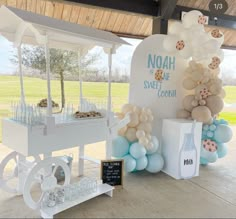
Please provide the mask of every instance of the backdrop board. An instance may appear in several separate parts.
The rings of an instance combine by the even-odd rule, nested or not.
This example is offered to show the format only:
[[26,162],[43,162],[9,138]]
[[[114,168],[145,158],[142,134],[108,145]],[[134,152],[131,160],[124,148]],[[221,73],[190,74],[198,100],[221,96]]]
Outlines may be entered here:
[[161,140],[161,129],[162,125],[161,123],[163,118],[176,118],[176,111],[182,107],[182,100],[186,92],[182,87],[182,83],[183,73],[187,65],[187,60],[176,54],[168,52],[163,48],[163,40],[168,36],[156,34],[158,35],[153,35],[143,40],[136,49],[133,56],[131,66],[131,73],[129,97],[129,103],[137,105],[141,107],[148,107],[152,110],[154,118],[152,134],[159,137]]

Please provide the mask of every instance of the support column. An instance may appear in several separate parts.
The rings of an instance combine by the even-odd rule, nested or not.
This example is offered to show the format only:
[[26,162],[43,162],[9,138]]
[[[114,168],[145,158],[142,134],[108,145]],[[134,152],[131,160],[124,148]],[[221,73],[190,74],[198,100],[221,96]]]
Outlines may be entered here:
[[110,159],[112,155],[111,152],[112,136],[111,137],[110,127],[111,123],[110,118],[111,120],[112,103],[111,85],[112,77],[112,53],[113,53],[112,49],[109,49],[108,56],[108,90],[107,107],[107,133],[106,150],[106,159]]
[[48,45],[48,41],[45,45],[45,50],[46,66],[47,82],[47,89],[48,93],[47,102],[47,116],[50,117],[52,116],[52,106],[51,91],[50,74],[50,51]]
[[79,98],[80,102],[80,109],[81,111],[81,106],[83,98],[83,89],[82,85],[83,87],[82,78],[82,61],[81,63],[82,54],[81,49],[79,49],[78,54],[78,61],[79,75],[80,90],[80,100]]
[[23,78],[22,63],[22,55],[21,44],[19,44],[17,48],[18,54],[18,65],[20,80],[20,90],[21,94],[20,92],[21,98],[21,104],[25,104],[25,100],[24,87]]

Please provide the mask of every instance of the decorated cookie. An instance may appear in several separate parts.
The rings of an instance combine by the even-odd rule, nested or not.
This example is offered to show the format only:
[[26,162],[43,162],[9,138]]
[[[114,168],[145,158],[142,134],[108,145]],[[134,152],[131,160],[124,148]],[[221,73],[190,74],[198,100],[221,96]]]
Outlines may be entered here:
[[212,58],[212,62],[207,66],[211,69],[213,69],[213,70],[218,68],[221,62],[221,60],[217,57],[216,56]]
[[199,92],[202,98],[202,99],[206,99],[210,94],[209,90],[206,88],[202,88],[204,89],[200,90],[200,92]]
[[178,50],[182,50],[185,46],[185,44],[183,40],[179,40],[181,41],[177,41],[176,46],[177,51]]
[[162,69],[158,69],[155,73],[155,78],[158,82],[159,81],[163,80],[163,70]]
[[205,149],[206,150],[210,152],[215,152],[217,150],[217,146],[216,142],[213,141],[209,139],[207,139],[203,141],[203,146]]
[[206,17],[203,15],[199,15],[198,19],[198,23],[201,24],[206,24]]
[[219,29],[213,29],[211,32],[211,36],[214,38],[221,38],[223,36],[220,32]]

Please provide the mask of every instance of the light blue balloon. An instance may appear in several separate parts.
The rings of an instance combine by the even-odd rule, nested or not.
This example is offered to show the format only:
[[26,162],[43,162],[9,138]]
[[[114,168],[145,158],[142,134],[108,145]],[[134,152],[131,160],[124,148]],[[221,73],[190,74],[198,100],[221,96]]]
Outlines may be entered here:
[[207,135],[207,131],[203,130],[202,135],[204,137],[208,136]]
[[157,153],[157,151],[159,147],[159,142],[156,136],[152,136],[151,139],[152,144],[153,142],[154,147],[151,149],[147,149],[147,153],[146,151],[147,155],[154,154],[156,151]]
[[218,124],[216,131],[215,129],[214,138],[217,142],[224,143],[229,142],[232,138],[233,134],[232,130],[229,126],[224,124],[220,124],[219,126]]
[[122,137],[123,136],[119,136],[114,139],[113,138],[112,145],[112,156],[115,157],[120,158],[126,155],[127,153],[128,155],[129,149],[129,143],[126,138]]
[[203,129],[204,131],[208,131],[209,127],[209,125],[203,125]]
[[148,161],[147,157],[145,156],[142,157],[136,160],[136,170],[143,170],[147,167]]
[[216,129],[216,125],[215,126],[214,124],[210,125],[210,129],[209,127],[210,131],[215,131]]
[[218,143],[217,146],[218,144],[217,153],[219,158],[224,158],[222,157],[226,156],[227,152],[228,152],[227,145],[223,143]]
[[136,161],[131,155],[127,155],[125,156],[121,159],[125,159],[124,160],[125,171],[129,173],[130,172],[134,171],[136,168]]
[[160,172],[164,165],[164,161],[161,155],[157,153],[151,155],[147,155],[148,163],[147,167],[145,168],[148,172],[155,173]]
[[201,154],[200,156],[205,159],[210,163],[212,163],[216,162],[217,158],[218,160],[218,155],[216,151],[214,152],[207,151],[205,148],[201,147]]
[[210,131],[207,131],[207,137],[212,138],[214,135],[214,133]]
[[203,165],[207,165],[208,164],[208,160],[206,158],[200,157],[200,164]]
[[134,143],[130,146],[129,153],[136,159],[138,159],[146,155],[146,150],[144,146],[138,143]]

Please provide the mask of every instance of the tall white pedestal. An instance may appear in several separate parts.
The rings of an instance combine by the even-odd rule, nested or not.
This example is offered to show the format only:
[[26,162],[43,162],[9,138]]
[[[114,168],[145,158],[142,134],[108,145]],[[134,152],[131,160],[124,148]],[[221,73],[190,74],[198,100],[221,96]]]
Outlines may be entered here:
[[163,119],[162,136],[162,152],[164,160],[164,167],[162,171],[176,179],[186,179],[194,177],[199,175],[200,152],[201,142],[202,127],[202,123],[196,122],[193,130],[193,127],[194,122],[192,120],[174,119]]

